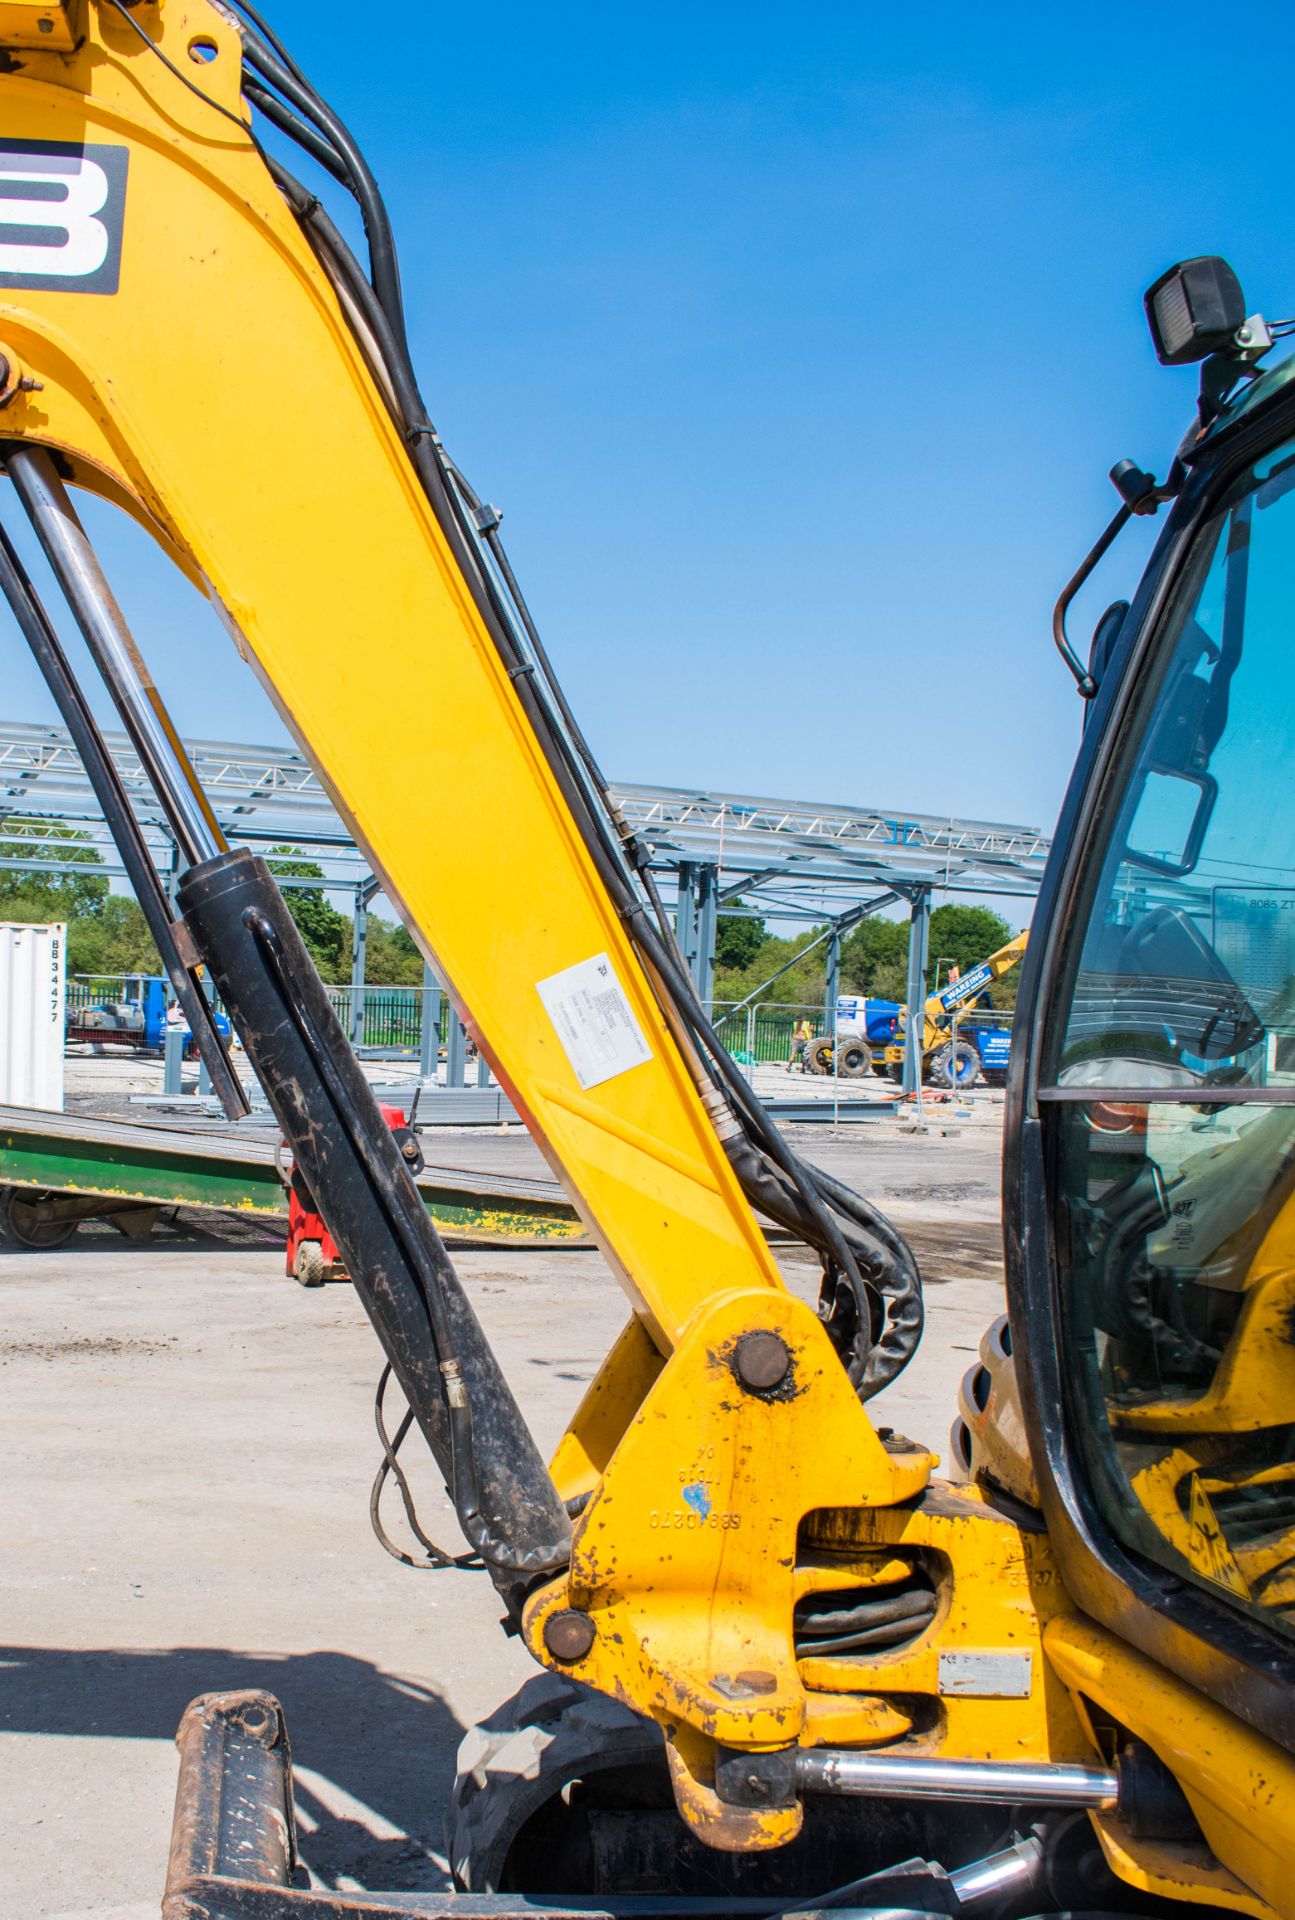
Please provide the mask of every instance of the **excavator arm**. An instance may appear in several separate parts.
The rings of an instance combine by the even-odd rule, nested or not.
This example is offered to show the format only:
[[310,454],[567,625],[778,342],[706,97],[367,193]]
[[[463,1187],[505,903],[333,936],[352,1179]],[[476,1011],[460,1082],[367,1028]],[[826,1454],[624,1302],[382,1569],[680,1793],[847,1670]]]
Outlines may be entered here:
[[[412,379],[386,210],[352,140],[282,49],[207,0],[73,0],[47,9],[6,8],[0,194],[0,439],[6,471],[148,768],[185,859],[178,924],[152,913],[178,986],[207,963],[480,1551],[536,1652],[681,1730],[681,1794],[691,1792],[715,1743],[773,1745],[800,1737],[807,1708],[791,1641],[797,1531],[805,1515],[868,1496],[888,1505],[921,1492],[932,1462],[920,1448],[883,1448],[859,1399],[899,1370],[921,1327],[912,1256],[879,1216],[800,1167],[760,1116],[690,995],[632,839],[618,830],[482,506],[446,457]],[[226,847],[74,509],[69,486],[124,507],[210,597],[533,1133],[629,1297],[633,1315],[545,1473],[335,1023],[262,861]],[[249,98],[347,183],[361,204],[370,264],[361,270],[318,201],[263,150],[250,122]],[[0,576],[65,713],[93,751],[94,729],[51,622],[7,542]],[[744,1186],[772,1219],[810,1233],[823,1250],[838,1338],[784,1287]],[[736,1818],[742,1844],[774,1844],[795,1827],[793,1804]],[[409,798],[411,773],[444,796],[435,832]]]

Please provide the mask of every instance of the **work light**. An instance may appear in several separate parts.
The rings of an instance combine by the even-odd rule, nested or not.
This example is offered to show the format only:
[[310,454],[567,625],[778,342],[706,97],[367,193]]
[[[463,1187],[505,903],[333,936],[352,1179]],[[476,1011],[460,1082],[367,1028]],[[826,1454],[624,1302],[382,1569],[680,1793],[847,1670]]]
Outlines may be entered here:
[[1230,344],[1247,317],[1244,297],[1239,281],[1227,262],[1216,256],[1201,256],[1176,264],[1158,279],[1143,298],[1157,357],[1163,365],[1178,365],[1200,360]]

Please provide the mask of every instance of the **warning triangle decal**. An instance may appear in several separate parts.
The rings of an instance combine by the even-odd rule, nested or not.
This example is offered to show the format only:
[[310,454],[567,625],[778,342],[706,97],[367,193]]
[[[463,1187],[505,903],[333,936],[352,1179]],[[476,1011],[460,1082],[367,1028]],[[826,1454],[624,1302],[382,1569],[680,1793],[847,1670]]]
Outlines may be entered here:
[[1221,1530],[1211,1503],[1197,1473],[1192,1473],[1190,1487],[1189,1558],[1195,1570],[1207,1579],[1246,1600],[1251,1598],[1249,1587]]

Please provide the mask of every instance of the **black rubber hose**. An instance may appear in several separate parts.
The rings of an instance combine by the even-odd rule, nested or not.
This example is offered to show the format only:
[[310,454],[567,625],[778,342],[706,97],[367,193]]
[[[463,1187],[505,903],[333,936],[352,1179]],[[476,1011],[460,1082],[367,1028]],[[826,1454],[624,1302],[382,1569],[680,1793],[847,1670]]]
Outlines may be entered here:
[[794,1630],[797,1637],[811,1643],[816,1640],[836,1638],[880,1626],[890,1625],[932,1613],[936,1605],[936,1595],[929,1589],[920,1588],[897,1592],[885,1592],[870,1600],[864,1599],[854,1606],[828,1608],[816,1611],[808,1607],[795,1609]]
[[[573,755],[574,741],[567,741],[530,682],[535,676],[519,653],[490,579],[475,562],[471,535],[460,510],[468,505],[466,497],[456,498],[450,469],[421,399],[405,343],[390,324],[339,232],[316,198],[277,165],[271,168],[282,189],[362,312],[392,384],[404,437],[434,512],[518,690],[518,695],[570,808],[584,825],[586,843],[634,938],[711,1066],[717,1084],[737,1102],[749,1129],[795,1187],[816,1230],[808,1237],[845,1273],[862,1304],[866,1289],[851,1249],[810,1173],[794,1155],[749,1091],[700,1007],[690,978],[679,963],[665,924],[660,933],[652,926],[620,867],[623,847],[613,836],[609,816],[589,805]],[[879,1360],[872,1392],[896,1374],[911,1356],[912,1342],[901,1336]],[[888,1321],[899,1333],[915,1319],[912,1298],[897,1299]],[[598,781],[601,777],[590,753],[583,769]],[[664,921],[664,911],[656,894],[657,919]],[[550,665],[546,679],[557,684]],[[916,1325],[920,1336],[920,1293]]]
[[330,142],[312,126],[296,114],[267,88],[245,74],[242,85],[242,91],[247,100],[272,123],[291,138],[349,191],[351,183],[345,164]]
[[934,1596],[925,1596],[925,1604],[904,1617],[862,1628],[833,1639],[795,1639],[794,1648],[797,1658],[838,1658],[872,1649],[903,1644],[912,1641],[933,1619],[936,1609]]
[[[867,1353],[854,1357],[842,1353],[843,1363],[862,1400],[867,1400],[899,1376],[918,1348],[924,1324],[922,1293],[913,1262],[895,1261],[887,1250],[868,1238],[860,1227],[844,1226],[857,1266],[867,1275],[864,1290],[855,1294],[860,1319],[869,1336]],[[796,1203],[799,1198],[778,1179],[778,1170],[766,1164],[749,1141],[740,1138],[726,1143],[726,1150],[749,1200],[759,1213],[813,1244],[813,1226]]]
[[376,179],[346,126],[309,83],[286,65],[253,27],[243,28],[244,60],[323,134],[348,170],[345,182],[360,207],[370,256],[373,288],[399,340],[405,342],[405,323],[397,256],[390,219]]
[[808,1172],[754,1098],[699,1004],[691,979],[662,944],[640,901],[621,911],[639,945],[651,955],[653,968],[663,977],[680,1012],[721,1076],[725,1090],[736,1097],[773,1161],[788,1175],[819,1225],[831,1254],[848,1272],[854,1263],[840,1230],[813,1187]]
[[[604,803],[608,803],[608,785],[580,724],[568,702],[560,680],[555,671],[496,527],[486,530],[483,536],[501,574],[563,721],[580,756]],[[483,503],[457,465],[447,460],[448,471],[462,493],[469,508],[475,512],[481,510]]]
[[233,6],[256,30],[267,45],[274,51],[285,66],[303,86],[310,88],[309,80],[291,53],[261,13],[247,0],[232,0]]

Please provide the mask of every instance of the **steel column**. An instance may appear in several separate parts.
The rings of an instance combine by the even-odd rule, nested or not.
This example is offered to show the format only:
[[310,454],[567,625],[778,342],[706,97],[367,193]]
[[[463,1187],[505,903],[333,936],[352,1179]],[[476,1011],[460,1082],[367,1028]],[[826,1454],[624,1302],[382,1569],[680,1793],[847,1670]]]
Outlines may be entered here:
[[364,993],[366,970],[367,924],[367,902],[363,882],[355,886],[352,922],[351,972],[349,1036],[353,1046],[361,1045],[364,1035]]
[[349,1035],[353,1047],[362,1044],[364,1038],[365,1016],[364,992],[366,979],[367,923],[369,905],[380,889],[380,883],[371,875],[355,885],[352,924],[351,981]]
[[837,1017],[837,1003],[839,995],[839,981],[841,938],[840,921],[833,921],[828,938],[826,958],[826,977],[824,1007],[824,1031],[835,1034]]
[[924,1026],[925,980],[928,957],[931,904],[931,889],[924,887],[915,890],[911,897],[907,982],[907,1012],[902,1090],[907,1095],[916,1095],[921,1088]]
[[420,1077],[425,1080],[435,1080],[437,1076],[439,1049],[439,1027],[441,1003],[441,991],[430,966],[424,960],[421,1002],[420,1047]]
[[451,1001],[448,1028],[446,1087],[460,1088],[465,1084],[466,1054],[466,1034],[457,1009]]
[[718,868],[712,864],[683,861],[678,865],[675,916],[676,939],[700,1001],[708,1010],[713,999],[714,962],[719,885]]
[[167,1024],[164,1030],[163,1045],[164,1076],[163,1081],[163,1093],[168,1096],[179,1096],[183,1090],[183,1077],[182,1066],[185,1041],[185,1029],[179,1025],[173,1026]]
[[699,1000],[709,1016],[713,1002],[715,954],[717,921],[718,868],[705,864],[697,869],[696,918],[696,946],[693,974]]
[[675,933],[680,952],[690,975],[695,979],[696,955],[696,905],[695,888],[696,868],[692,862],[684,861],[678,865],[675,913]]

